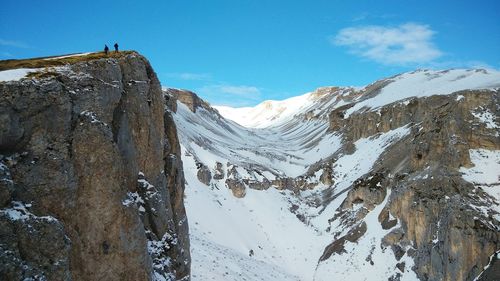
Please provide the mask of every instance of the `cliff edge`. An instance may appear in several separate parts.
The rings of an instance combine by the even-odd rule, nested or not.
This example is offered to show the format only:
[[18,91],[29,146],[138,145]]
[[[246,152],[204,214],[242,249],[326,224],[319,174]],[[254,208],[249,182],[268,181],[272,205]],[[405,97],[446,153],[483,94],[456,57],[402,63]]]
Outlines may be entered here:
[[101,54],[86,54],[52,58],[0,62],[2,71],[14,66],[12,78],[0,83],[0,274],[4,280],[124,280],[190,280],[190,260],[188,226],[183,202],[184,178],[176,128],[169,111],[165,109],[165,102],[158,79],[148,61],[136,52],[120,52],[105,56]]

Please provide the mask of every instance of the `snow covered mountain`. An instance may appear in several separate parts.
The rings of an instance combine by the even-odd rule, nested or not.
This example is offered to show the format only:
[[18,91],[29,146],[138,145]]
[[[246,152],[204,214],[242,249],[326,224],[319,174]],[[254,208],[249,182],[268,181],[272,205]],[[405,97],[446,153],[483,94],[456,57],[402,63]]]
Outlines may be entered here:
[[191,92],[173,89],[165,91],[179,133],[186,181],[186,206],[190,229],[193,280],[471,280],[480,275],[485,280],[498,273],[500,263],[496,262],[500,247],[500,159],[499,102],[500,72],[488,70],[458,70],[436,71],[420,70],[381,80],[362,88],[325,87],[304,95],[281,101],[266,101],[252,108],[212,107]]

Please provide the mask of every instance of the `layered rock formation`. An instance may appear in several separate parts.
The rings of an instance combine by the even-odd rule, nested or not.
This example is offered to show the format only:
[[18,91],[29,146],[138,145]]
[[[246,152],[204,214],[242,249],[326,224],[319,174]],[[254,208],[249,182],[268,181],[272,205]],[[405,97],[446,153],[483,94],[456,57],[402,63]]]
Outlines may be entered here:
[[[469,151],[479,149],[500,150],[497,126],[491,127],[476,117],[483,113],[500,116],[498,105],[500,95],[498,91],[463,91],[450,95],[411,99],[384,107],[377,111],[368,111],[354,114],[345,119],[339,119],[345,108],[338,109],[330,114],[331,129],[341,130],[348,142],[403,126],[411,126],[410,134],[385,152],[375,165],[372,173],[364,177],[373,181],[374,173],[378,174],[377,180],[368,184],[355,183],[337,212],[345,218],[342,224],[353,230],[358,228],[366,214],[383,201],[387,190],[392,190],[379,220],[383,227],[391,230],[383,239],[381,247],[392,249],[398,261],[406,253],[416,261],[413,269],[421,280],[473,280],[489,262],[489,258],[500,248],[500,224],[495,206],[498,202],[481,188],[481,183],[473,184],[463,179],[460,169],[473,166]],[[361,204],[361,209],[353,211],[353,203]]]
[[108,58],[81,59],[71,64],[48,69],[36,69],[31,77],[15,81],[0,82],[0,274],[2,280],[190,280],[190,259],[188,226],[183,203],[184,185],[183,170],[176,128],[169,111],[165,111],[165,102],[158,79],[147,60],[136,53],[128,52]]

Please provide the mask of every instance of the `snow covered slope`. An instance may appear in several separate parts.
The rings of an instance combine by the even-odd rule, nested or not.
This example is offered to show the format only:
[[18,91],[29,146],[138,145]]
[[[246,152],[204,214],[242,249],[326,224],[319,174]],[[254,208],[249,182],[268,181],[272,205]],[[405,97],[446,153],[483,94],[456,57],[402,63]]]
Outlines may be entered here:
[[354,91],[355,88],[348,87],[344,88],[330,87],[324,87],[312,92],[299,96],[280,101],[272,101],[274,100],[265,101],[254,107],[233,108],[225,106],[214,106],[222,116],[243,126],[249,128],[262,128],[280,125],[292,120],[297,115],[313,111],[316,114],[325,109],[331,110],[334,106],[340,106],[344,104],[341,99]]
[[[400,280],[417,280],[424,248],[405,238],[393,245],[383,241],[398,231],[408,231],[407,225],[411,219],[401,214],[397,218],[399,202],[411,194],[402,192],[401,186],[406,180],[421,181],[443,172],[435,159],[417,164],[428,156],[410,152],[416,149],[414,140],[429,132],[436,132],[432,115],[434,101],[425,98],[436,95],[446,95],[456,106],[480,108],[474,93],[456,92],[471,89],[494,89],[500,86],[500,72],[479,70],[451,70],[447,71],[414,71],[376,82],[361,89],[326,87],[304,95],[282,101],[268,101],[252,108],[211,107],[202,103],[194,110],[185,104],[178,102],[173,116],[179,132],[186,180],[186,208],[190,224],[192,257],[192,279],[197,280],[341,280],[348,276],[354,280],[386,280],[391,277]],[[489,141],[497,133],[496,112],[484,110],[480,112],[459,110],[471,125],[482,128]],[[389,208],[391,227],[381,226],[380,215]],[[461,170],[468,175],[481,173],[490,168],[485,165],[476,165],[477,169]],[[332,129],[332,112],[339,116],[342,124],[338,129]],[[383,171],[382,179],[373,185],[367,184]],[[485,123],[477,118],[486,114],[493,116]],[[353,128],[348,124],[361,124],[366,127]],[[394,249],[400,249],[404,254],[399,256]],[[471,176],[464,176],[465,180],[472,180]],[[459,168],[450,168],[455,174]],[[362,234],[356,238],[356,231]],[[487,91],[486,98],[492,95]]]
[[[362,93],[370,90],[373,85],[381,84],[380,92],[373,95],[359,95],[352,101],[356,104],[347,111],[345,117],[363,108],[370,108],[374,109],[394,102],[412,97],[422,97],[436,95],[447,95],[458,91],[470,89],[487,89],[500,88],[500,72],[494,70],[472,69],[455,69],[442,71],[422,70],[401,74],[384,80],[379,81],[358,90]],[[214,106],[224,117],[246,127],[262,128],[276,125],[285,122],[295,115],[304,113],[313,108],[326,107],[331,110],[345,103],[334,104],[317,104],[314,93],[308,93],[301,96],[291,98],[281,101],[266,101],[254,107],[234,108],[223,106]],[[355,90],[354,88],[343,88],[342,92],[347,93]],[[321,92],[322,88],[317,90]]]

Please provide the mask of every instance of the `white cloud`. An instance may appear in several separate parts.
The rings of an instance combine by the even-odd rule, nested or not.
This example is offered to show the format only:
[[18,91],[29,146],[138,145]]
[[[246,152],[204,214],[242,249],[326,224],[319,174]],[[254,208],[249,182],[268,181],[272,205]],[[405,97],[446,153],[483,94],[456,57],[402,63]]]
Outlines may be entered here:
[[257,87],[251,86],[236,86],[226,85],[222,85],[217,87],[222,93],[235,95],[242,96],[256,95],[260,95],[260,91]]
[[332,43],[339,46],[347,46],[352,53],[375,61],[383,64],[392,65],[402,65],[428,63],[436,59],[442,55],[441,51],[435,47],[431,40],[435,32],[426,25],[411,23],[407,23],[396,27],[373,26],[353,27],[343,29],[335,36],[330,39]]
[[30,48],[30,46],[22,42],[18,41],[7,40],[0,38],[0,46],[12,47],[21,48],[26,48],[24,49]]
[[202,81],[209,80],[211,79],[211,75],[206,73],[168,73],[167,72],[166,77],[173,79],[182,80],[187,80]]
[[257,103],[261,100],[261,90],[254,86],[238,85],[220,84],[215,85],[208,85],[200,88],[195,91],[201,95],[204,99],[209,100],[212,104],[217,105],[224,105],[236,107],[248,106],[253,105]]

